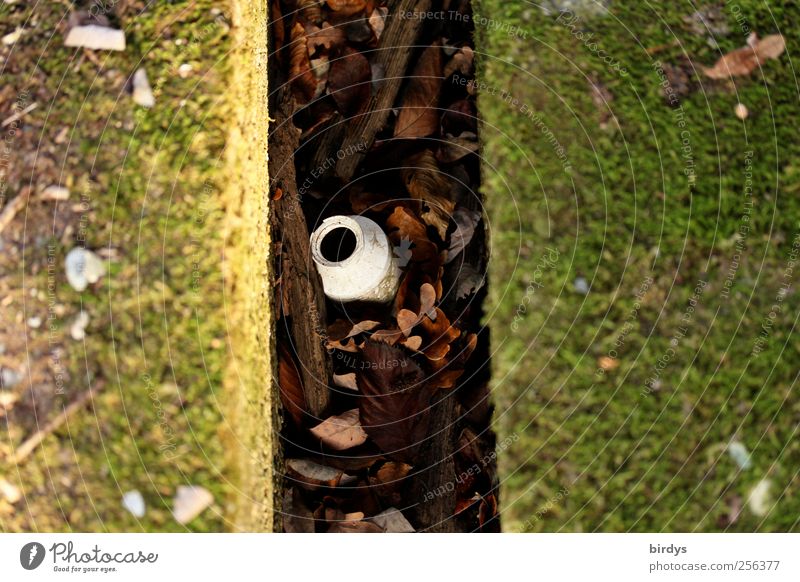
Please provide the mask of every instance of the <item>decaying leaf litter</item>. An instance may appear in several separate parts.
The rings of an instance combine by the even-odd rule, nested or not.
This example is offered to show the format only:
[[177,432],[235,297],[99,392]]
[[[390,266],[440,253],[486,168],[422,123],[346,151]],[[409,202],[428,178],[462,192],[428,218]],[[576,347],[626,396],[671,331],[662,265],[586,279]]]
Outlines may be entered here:
[[[488,388],[488,340],[480,325],[486,266],[486,233],[479,194],[478,128],[473,85],[455,81],[474,78],[470,4],[465,0],[435,2],[325,1],[292,0],[272,3],[274,52],[271,74],[279,87],[272,96],[276,120],[270,146],[273,216],[276,233],[276,303],[279,307],[279,386],[285,414],[283,431],[286,483],[282,512],[285,531],[310,532],[498,531],[494,446]],[[304,240],[326,217],[359,214],[374,220],[389,237],[401,275],[398,293],[390,304],[326,302]],[[412,16],[430,8],[462,17],[433,22]]]

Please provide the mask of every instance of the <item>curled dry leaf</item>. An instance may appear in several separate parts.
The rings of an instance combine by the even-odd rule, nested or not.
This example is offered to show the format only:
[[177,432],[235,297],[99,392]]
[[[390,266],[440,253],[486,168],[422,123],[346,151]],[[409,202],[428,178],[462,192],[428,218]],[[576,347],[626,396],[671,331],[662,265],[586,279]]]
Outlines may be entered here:
[[322,465],[306,459],[288,459],[286,462],[287,471],[289,476],[297,481],[299,486],[304,488],[313,490],[322,487],[336,487],[340,482],[344,473],[340,470]]
[[402,172],[405,185],[411,197],[421,202],[424,206],[421,216],[425,223],[434,227],[443,241],[446,237],[449,221],[455,205],[449,198],[450,186],[450,181],[446,174],[440,170],[433,153],[428,149],[409,158]]
[[292,29],[291,36],[291,45],[289,75],[298,101],[302,103],[306,103],[320,94],[325,85],[317,79],[312,71],[306,40],[305,30],[302,24],[296,22]]
[[363,370],[358,379],[360,391],[364,397],[359,399],[360,414],[362,426],[369,436],[388,457],[404,462],[413,462],[419,446],[426,435],[429,416],[430,391],[424,383],[424,372],[400,349],[386,344],[367,341],[363,349]]
[[461,208],[453,212],[453,218],[456,225],[456,229],[451,236],[451,242],[446,261],[444,262],[449,263],[458,256],[471,241],[474,235],[475,230],[481,219],[481,213]]
[[710,68],[703,68],[704,75],[712,79],[724,79],[733,76],[741,76],[749,74],[767,60],[778,58],[785,50],[785,38],[780,34],[773,34],[758,40],[754,33],[748,41],[748,45],[730,52],[722,57]]
[[441,92],[443,80],[442,73],[442,59],[441,48],[437,43],[425,49],[415,67],[403,98],[402,106],[395,124],[394,136],[398,138],[415,138],[429,136],[438,130],[440,123],[440,113],[437,107]]
[[326,0],[326,3],[331,10],[342,16],[351,16],[363,11],[367,6],[366,0]]
[[485,274],[480,273],[476,268],[469,264],[465,264],[460,267],[458,274],[456,292],[456,299],[462,299],[468,297],[473,294],[478,292],[483,286],[486,280]]
[[436,308],[437,315],[436,319],[422,318],[421,325],[428,337],[428,345],[423,347],[423,352],[429,360],[436,361],[441,360],[447,355],[450,350],[450,344],[460,337],[461,333],[457,328],[451,325],[447,317],[441,309]]
[[365,56],[351,47],[346,47],[339,58],[335,59],[331,64],[328,80],[328,90],[335,101],[340,112],[346,115],[354,115],[360,113],[368,106],[371,95],[371,68]]
[[332,449],[337,451],[346,450],[363,444],[368,438],[360,424],[359,413],[358,409],[353,409],[336,416],[331,416],[320,424],[310,430],[311,433],[319,439],[323,444]]
[[439,254],[437,246],[428,238],[425,225],[405,207],[398,206],[387,220],[387,227],[390,237],[395,245],[400,245],[402,240],[410,240],[412,244],[410,249],[413,261],[421,263],[427,263],[438,272]]
[[[297,10],[304,20],[317,24],[319,24],[322,20],[321,0],[297,0]],[[277,4],[280,2],[274,2]]]

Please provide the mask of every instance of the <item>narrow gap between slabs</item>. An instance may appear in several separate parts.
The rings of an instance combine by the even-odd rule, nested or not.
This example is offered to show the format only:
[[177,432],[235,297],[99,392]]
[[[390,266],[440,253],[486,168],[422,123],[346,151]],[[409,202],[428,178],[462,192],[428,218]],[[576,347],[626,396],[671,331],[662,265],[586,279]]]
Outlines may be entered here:
[[489,394],[489,336],[482,323],[488,253],[482,200],[471,8],[468,0],[326,0],[274,0],[271,5],[270,108],[272,120],[269,142],[271,193],[270,223],[274,233],[279,384],[283,413],[281,442],[285,475],[278,521],[286,532],[499,531],[496,469]]

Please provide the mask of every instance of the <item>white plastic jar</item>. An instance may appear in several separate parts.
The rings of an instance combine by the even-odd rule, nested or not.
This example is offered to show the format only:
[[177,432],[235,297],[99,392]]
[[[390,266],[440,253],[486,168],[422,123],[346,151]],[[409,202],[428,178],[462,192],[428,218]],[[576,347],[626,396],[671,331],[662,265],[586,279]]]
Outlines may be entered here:
[[334,216],[326,219],[311,235],[310,243],[312,256],[321,277],[325,294],[333,300],[344,302],[360,301],[384,303],[393,300],[398,288],[400,271],[395,259],[392,245],[378,224],[364,216]]

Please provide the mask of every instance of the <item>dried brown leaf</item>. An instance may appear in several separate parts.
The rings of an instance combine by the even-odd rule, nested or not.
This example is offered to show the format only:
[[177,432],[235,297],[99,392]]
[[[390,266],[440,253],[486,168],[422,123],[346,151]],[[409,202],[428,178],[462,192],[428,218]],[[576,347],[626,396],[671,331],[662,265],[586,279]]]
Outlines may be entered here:
[[363,370],[358,379],[360,391],[364,397],[359,400],[359,404],[362,427],[383,452],[394,459],[406,462],[413,462],[419,446],[426,435],[429,416],[430,391],[424,383],[424,373],[406,354],[403,350],[386,344],[367,341],[363,349]]
[[354,325],[346,337],[353,337],[357,334],[373,330],[381,324],[377,321],[368,320],[364,320]]
[[416,352],[420,350],[423,340],[421,336],[411,336],[401,343],[406,347],[411,350]]
[[436,291],[432,284],[424,283],[420,289],[420,316],[425,315],[434,320],[435,320],[437,315],[435,307],[436,297]]
[[346,47],[341,56],[331,63],[328,79],[328,90],[335,101],[340,112],[348,116],[360,113],[368,106],[371,95],[371,68],[365,56],[351,47]]
[[299,486],[312,490],[321,487],[334,487],[338,485],[344,473],[340,470],[322,465],[306,459],[288,459],[286,462],[287,471],[289,476],[297,481]]
[[412,138],[425,137],[435,133],[438,129],[440,124],[440,113],[437,107],[442,87],[442,61],[441,48],[437,43],[425,49],[415,67],[403,97],[402,106],[395,125],[394,136],[398,138]]
[[460,208],[453,213],[453,218],[456,225],[456,230],[452,233],[450,246],[445,263],[449,263],[458,256],[471,241],[474,235],[475,230],[481,219],[481,213],[479,212]]
[[336,416],[331,416],[320,424],[310,430],[311,433],[320,440],[323,444],[332,449],[337,451],[346,450],[363,444],[368,438],[360,424],[359,413],[358,409],[353,409]]
[[412,330],[420,321],[420,317],[412,311],[407,309],[401,309],[397,315],[397,321],[401,331],[406,337],[410,336]]
[[411,252],[413,261],[423,263],[431,263],[435,265],[438,272],[439,252],[437,246],[428,238],[425,225],[405,207],[397,206],[387,220],[388,233],[394,244],[399,246],[402,240],[406,239],[412,242]]
[[706,76],[713,79],[724,79],[733,76],[741,76],[749,74],[767,60],[778,58],[785,50],[785,38],[780,34],[774,34],[759,40],[755,37],[748,41],[748,45],[730,52],[722,57],[710,68],[704,68],[703,71]]
[[443,241],[446,237],[449,221],[455,205],[449,198],[451,183],[446,174],[439,169],[435,156],[430,150],[425,150],[409,158],[402,172],[405,185],[412,198],[420,201],[423,205],[422,219],[425,223],[434,227]]
[[292,29],[289,74],[298,102],[306,103],[321,93],[320,88],[325,86],[315,76],[312,70],[308,52],[305,31],[302,24],[296,22]]

